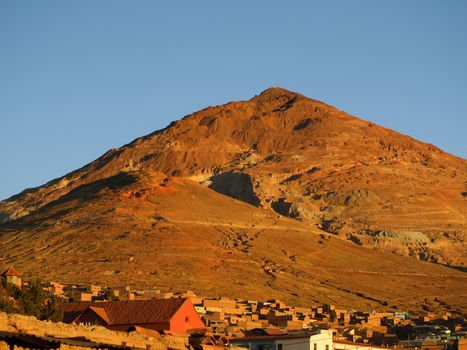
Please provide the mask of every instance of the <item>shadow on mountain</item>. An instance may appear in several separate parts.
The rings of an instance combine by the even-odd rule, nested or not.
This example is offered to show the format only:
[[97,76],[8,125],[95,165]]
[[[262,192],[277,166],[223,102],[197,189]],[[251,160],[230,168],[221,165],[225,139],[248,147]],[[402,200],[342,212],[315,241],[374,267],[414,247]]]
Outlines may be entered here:
[[211,184],[209,187],[217,192],[242,201],[248,203],[257,207],[260,205],[260,201],[254,192],[253,187],[250,176],[247,174],[236,172],[232,172],[228,173],[224,173],[210,177]]
[[467,267],[465,266],[459,265],[461,266],[457,265],[458,266],[454,265],[445,265],[446,267],[457,270],[462,272],[467,273]]
[[276,201],[272,202],[271,206],[274,211],[281,215],[292,218],[298,218],[299,214],[294,207],[293,207],[291,202],[287,202],[284,198],[280,198]]
[[[5,227],[10,226],[16,226],[27,225],[34,221],[41,221],[45,219],[51,219],[60,217],[74,211],[80,204],[99,197],[109,191],[114,191],[132,184],[136,182],[138,178],[137,175],[130,173],[123,172],[116,175],[79,186],[57,199],[43,206],[36,211],[11,222],[3,224]],[[47,213],[47,217],[42,216],[43,213]]]

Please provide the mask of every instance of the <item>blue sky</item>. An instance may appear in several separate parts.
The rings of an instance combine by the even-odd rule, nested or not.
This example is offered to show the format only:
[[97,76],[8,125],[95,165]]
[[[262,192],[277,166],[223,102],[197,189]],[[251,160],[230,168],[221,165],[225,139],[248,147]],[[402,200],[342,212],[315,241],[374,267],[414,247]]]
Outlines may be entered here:
[[107,151],[165,126],[171,121],[207,106],[248,99],[270,86],[280,86],[326,102],[350,113],[435,145],[458,156],[467,158],[467,1],[394,0],[288,1],[125,1],[115,0],[85,1],[41,1],[3,0],[0,6],[0,200],[27,188],[40,185],[88,163]]

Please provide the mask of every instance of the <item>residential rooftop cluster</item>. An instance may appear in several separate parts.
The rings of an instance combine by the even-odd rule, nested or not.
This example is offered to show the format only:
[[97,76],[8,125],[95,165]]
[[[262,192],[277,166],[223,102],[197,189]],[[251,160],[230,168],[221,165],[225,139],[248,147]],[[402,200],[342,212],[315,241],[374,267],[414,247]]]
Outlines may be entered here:
[[[202,329],[206,333],[230,339],[230,343],[256,350],[281,350],[274,339],[288,339],[317,337],[320,339],[330,332],[335,350],[340,346],[343,350],[357,347],[390,347],[428,349],[454,349],[461,340],[466,338],[467,326],[465,317],[455,317],[449,313],[437,314],[428,312],[423,316],[412,316],[405,312],[385,312],[345,310],[329,304],[310,307],[291,306],[277,299],[262,301],[238,299],[204,297],[196,295],[193,291],[177,292],[165,292],[157,289],[147,290],[134,290],[128,286],[110,287],[92,284],[84,285],[62,284],[54,281],[43,285],[44,291],[61,302],[65,311],[65,322],[86,323],[97,323],[114,330],[127,331],[136,327],[142,327],[141,315],[146,315],[146,324],[152,324],[152,331],[185,332]],[[20,288],[22,283],[20,277],[13,278],[11,271],[3,276]],[[179,308],[183,309],[183,315],[173,318]],[[160,315],[161,310],[165,310],[168,315]],[[256,348],[255,343],[265,346]]]

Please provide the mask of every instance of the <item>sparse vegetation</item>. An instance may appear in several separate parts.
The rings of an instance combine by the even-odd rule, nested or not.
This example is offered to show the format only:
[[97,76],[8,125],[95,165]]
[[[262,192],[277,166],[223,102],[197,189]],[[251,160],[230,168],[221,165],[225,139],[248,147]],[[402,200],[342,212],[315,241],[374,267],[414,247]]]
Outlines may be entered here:
[[15,313],[33,316],[40,320],[49,320],[54,322],[58,322],[62,320],[63,316],[62,310],[58,308],[54,299],[50,297],[45,293],[39,280],[36,281],[20,289],[15,286],[2,281],[2,285],[3,289],[0,293],[0,310],[9,313]]

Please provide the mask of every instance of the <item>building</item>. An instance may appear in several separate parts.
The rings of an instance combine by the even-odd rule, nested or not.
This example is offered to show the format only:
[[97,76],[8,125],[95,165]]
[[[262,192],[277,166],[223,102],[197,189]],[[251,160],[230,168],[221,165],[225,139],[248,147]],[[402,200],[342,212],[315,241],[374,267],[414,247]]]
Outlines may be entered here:
[[392,348],[359,343],[347,341],[335,341],[334,344],[334,349],[337,350],[382,350],[387,349],[385,350],[392,349]]
[[94,295],[91,293],[81,289],[73,289],[69,294],[72,301],[81,302],[93,301],[93,299]]
[[251,350],[333,350],[332,330],[319,330],[308,332],[287,332],[287,331],[275,328],[271,328],[261,329],[257,328],[249,332],[243,338],[234,338],[230,340],[230,343],[235,346],[247,348]]
[[14,285],[18,288],[21,288],[22,284],[22,279],[21,281],[20,272],[16,271],[11,265],[6,271],[2,273],[2,277],[6,282],[6,283]]
[[50,282],[49,289],[48,287],[50,293],[55,296],[60,297],[64,296],[64,290],[65,286],[62,284],[55,282],[51,281],[53,282]]
[[100,325],[112,330],[121,331],[126,331],[134,329],[137,327],[160,331],[166,331],[178,333],[183,333],[205,328],[206,327],[194,308],[190,300],[185,298],[173,298],[169,299],[138,300],[128,301],[92,302],[74,303],[64,304],[61,306],[64,312],[64,317],[63,322],[67,323],[86,324],[93,324]]

